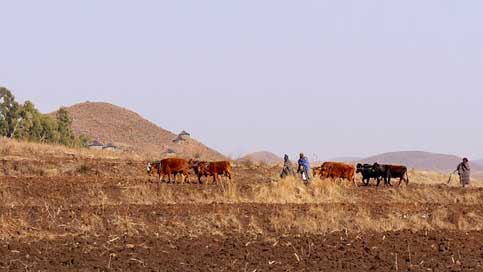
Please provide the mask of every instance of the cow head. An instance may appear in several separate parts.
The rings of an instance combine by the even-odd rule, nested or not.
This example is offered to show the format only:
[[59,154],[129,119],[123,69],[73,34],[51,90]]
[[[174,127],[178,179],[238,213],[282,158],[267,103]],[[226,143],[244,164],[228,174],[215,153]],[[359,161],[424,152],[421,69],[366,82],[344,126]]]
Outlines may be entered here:
[[206,171],[207,165],[208,163],[203,161],[199,161],[192,167],[197,175],[203,175]]
[[200,162],[201,161],[190,159],[188,162],[189,167],[193,169],[195,169],[198,165]]
[[321,167],[315,167],[311,170],[313,171],[313,175],[314,177],[322,175],[321,174]]
[[320,170],[320,174],[322,178],[327,178],[329,176],[329,172],[330,168],[328,165],[322,165]]
[[155,175],[157,170],[159,166],[158,164],[154,163],[148,162],[146,167],[147,173],[150,177],[151,176]]
[[376,173],[382,173],[386,170],[385,169],[384,165],[378,164],[377,162],[375,163],[374,163],[372,167],[372,171]]
[[360,163],[359,162],[356,166],[356,173],[361,173],[362,171],[363,165]]

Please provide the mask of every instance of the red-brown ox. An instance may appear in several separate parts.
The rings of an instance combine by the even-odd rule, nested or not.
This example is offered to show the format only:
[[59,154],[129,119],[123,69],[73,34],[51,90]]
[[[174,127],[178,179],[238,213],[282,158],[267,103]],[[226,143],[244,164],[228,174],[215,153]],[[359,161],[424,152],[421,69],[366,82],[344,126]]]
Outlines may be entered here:
[[312,172],[314,173],[312,173],[313,177],[321,176],[321,172],[322,168],[323,167],[320,166],[312,168]]
[[176,183],[176,175],[179,174],[183,175],[185,178],[182,178],[181,184],[182,182],[183,184],[185,179],[189,182],[189,166],[188,162],[184,159],[178,158],[169,158],[161,160],[159,163],[148,163],[147,170],[149,175],[154,175],[157,173],[159,176],[159,180],[164,180],[165,176],[168,175],[168,183],[172,182],[171,181],[171,175],[173,175],[174,183]]
[[355,185],[355,172],[356,170],[354,166],[348,164],[336,162],[324,162],[321,167],[321,168],[320,172],[321,178],[342,179],[346,179],[353,182]]
[[156,161],[154,162],[148,162],[146,168],[147,166],[147,173],[150,177],[151,176],[159,175],[160,161]]
[[199,183],[203,183],[201,181],[201,177],[204,176],[206,177],[211,176],[213,177],[213,181],[214,183],[218,183],[218,177],[219,175],[223,176],[227,176],[231,181],[232,177],[232,167],[230,162],[228,161],[218,161],[216,162],[198,162],[198,164],[194,167],[195,171],[195,172],[198,176]]

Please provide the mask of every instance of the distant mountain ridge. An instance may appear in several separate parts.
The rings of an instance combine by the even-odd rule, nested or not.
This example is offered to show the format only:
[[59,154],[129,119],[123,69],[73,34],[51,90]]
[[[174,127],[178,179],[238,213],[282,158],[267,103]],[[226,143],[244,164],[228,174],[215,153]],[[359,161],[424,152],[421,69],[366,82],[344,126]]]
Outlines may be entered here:
[[[461,157],[453,155],[433,153],[420,151],[403,151],[401,152],[391,152],[369,157],[358,161],[358,162],[371,164],[375,162],[390,164],[400,164],[408,166],[408,168],[413,169],[443,172],[447,172],[456,169],[457,165],[462,161]],[[483,171],[483,166],[473,163],[472,170],[479,171]]]
[[169,156],[190,157],[212,160],[226,158],[216,151],[205,146],[199,142],[191,138],[187,139],[181,143],[174,142],[178,135],[161,128],[155,124],[145,119],[138,114],[132,111],[112,104],[100,102],[87,102],[74,105],[66,108],[72,119],[72,126],[73,130],[76,135],[85,135],[94,140],[98,140],[104,144],[110,142],[124,149],[142,153],[155,155],[157,157]]
[[275,164],[283,162],[283,158],[271,152],[265,151],[258,151],[260,152],[256,152],[248,154],[239,159],[241,161],[249,161],[257,163]]
[[479,159],[472,161],[478,165],[483,167],[483,159]]
[[339,162],[343,162],[347,163],[352,162],[356,162],[361,160],[364,158],[358,157],[334,157],[336,158],[332,158],[328,161]]

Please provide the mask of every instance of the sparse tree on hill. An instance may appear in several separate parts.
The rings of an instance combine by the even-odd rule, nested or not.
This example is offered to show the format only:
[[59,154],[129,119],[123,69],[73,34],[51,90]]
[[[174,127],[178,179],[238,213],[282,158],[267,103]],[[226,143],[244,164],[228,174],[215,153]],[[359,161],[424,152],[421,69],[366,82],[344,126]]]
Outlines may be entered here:
[[41,115],[35,107],[33,103],[27,100],[23,105],[19,107],[18,112],[19,117],[16,128],[15,132],[14,137],[20,139],[26,139],[30,141],[37,141],[40,139],[40,135],[42,130]]
[[12,138],[14,135],[17,128],[18,122],[20,117],[19,114],[19,106],[14,97],[12,93],[7,89],[3,87],[0,87],[0,135],[5,137]]
[[75,142],[75,138],[74,133],[73,133],[71,128],[72,122],[69,115],[68,111],[64,108],[60,108],[57,113],[56,118],[57,116],[58,131],[60,135],[60,143],[69,146],[73,146]]
[[85,147],[89,139],[85,136],[75,137],[71,127],[72,123],[68,111],[64,108],[59,109],[55,119],[39,112],[31,101],[27,101],[22,105],[17,103],[14,96],[8,89],[0,87],[0,136],[37,142],[50,143],[58,143],[69,146]]

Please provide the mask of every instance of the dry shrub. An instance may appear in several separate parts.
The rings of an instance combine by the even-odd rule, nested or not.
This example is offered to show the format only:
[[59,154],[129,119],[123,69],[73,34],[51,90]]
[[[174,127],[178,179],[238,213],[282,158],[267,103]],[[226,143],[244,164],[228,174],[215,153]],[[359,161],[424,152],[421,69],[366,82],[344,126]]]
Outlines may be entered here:
[[248,169],[255,169],[257,166],[253,160],[249,159],[244,159],[240,161],[239,160],[238,165],[240,165]]
[[0,144],[1,146],[0,151],[0,155],[3,156],[8,156],[12,155],[13,148],[12,145],[5,145],[5,140],[3,139],[4,140],[0,140]]
[[447,204],[461,203],[470,204],[477,204],[481,203],[481,197],[482,193],[478,190],[470,190],[464,191],[464,189],[455,188],[451,190],[445,190],[437,186],[420,186],[416,187],[404,187],[393,189],[389,189],[390,202],[395,203],[419,203],[430,204],[428,203]]
[[270,224],[276,232],[283,233],[294,233],[317,234],[338,231],[364,232],[369,231],[382,232],[406,230],[412,230],[416,231],[425,230],[438,230],[481,231],[483,227],[483,216],[473,213],[462,215],[454,211],[443,209],[438,210],[432,214],[421,213],[405,214],[394,212],[388,214],[382,217],[372,215],[368,209],[363,208],[359,208],[353,211],[344,210],[337,207],[330,208],[326,207],[312,207],[306,212],[299,214],[294,213],[292,210],[286,209],[270,218]]
[[84,164],[80,165],[76,170],[75,173],[78,174],[83,175],[87,175],[90,171],[91,173],[92,167],[86,164]]
[[222,199],[223,197],[224,202],[229,203],[236,203],[247,202],[247,200],[245,196],[241,194],[235,182],[226,182],[226,183],[222,181],[221,183],[223,194]]
[[112,224],[115,227],[117,232],[120,233],[124,233],[132,236],[133,235],[138,235],[142,233],[146,232],[146,226],[144,222],[140,222],[128,216],[116,216],[116,217],[108,223]]
[[172,190],[166,188],[170,185],[152,184],[141,184],[134,186],[123,188],[122,187],[120,199],[122,199],[123,203],[129,204],[146,205],[171,204],[176,204],[177,202]]
[[[452,175],[450,180],[450,173],[444,173],[428,171],[423,171],[411,169],[408,173],[411,183],[426,185],[448,185],[452,187],[462,187],[459,183],[459,178],[457,174]],[[472,176],[472,187],[483,187],[483,180],[478,176]]]
[[259,203],[293,204],[314,203],[319,203],[342,202],[350,203],[354,202],[351,192],[352,188],[339,185],[329,180],[315,180],[308,186],[303,183],[300,179],[290,177],[273,183],[258,185],[255,190],[253,201]]

